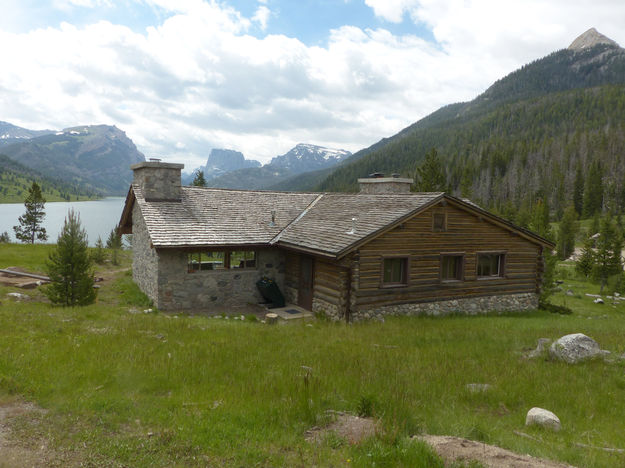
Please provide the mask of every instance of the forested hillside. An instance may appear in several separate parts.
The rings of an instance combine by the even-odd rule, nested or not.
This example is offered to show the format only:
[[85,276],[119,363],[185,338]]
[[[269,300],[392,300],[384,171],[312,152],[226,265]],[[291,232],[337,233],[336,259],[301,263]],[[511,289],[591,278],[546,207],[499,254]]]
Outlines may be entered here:
[[43,196],[48,201],[72,201],[98,198],[102,195],[77,184],[72,184],[47,177],[14,161],[5,155],[0,154],[0,203],[19,203],[23,202],[34,180],[41,186]]
[[600,44],[584,50],[561,50],[528,65],[500,80],[471,102],[449,105],[405,129],[398,134],[354,155],[349,161],[326,178],[316,189],[325,191],[356,190],[356,179],[372,172],[397,172],[413,177],[428,150],[436,148],[446,170],[447,189],[454,194],[469,197],[480,204],[504,214],[514,214],[524,207],[529,209],[538,200],[546,201],[555,217],[559,218],[566,206],[574,202],[579,213],[588,216],[603,208],[625,210],[625,50],[615,45]]

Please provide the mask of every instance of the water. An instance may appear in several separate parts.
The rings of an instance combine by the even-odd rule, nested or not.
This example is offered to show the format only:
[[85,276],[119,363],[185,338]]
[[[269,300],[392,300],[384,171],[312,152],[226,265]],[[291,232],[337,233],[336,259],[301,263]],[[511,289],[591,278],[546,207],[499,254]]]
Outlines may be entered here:
[[[79,213],[82,226],[87,232],[89,244],[93,246],[97,240],[99,235],[105,243],[111,231],[119,222],[125,201],[124,197],[109,197],[101,200],[77,202],[49,202],[45,204],[45,217],[43,223],[48,235],[48,243],[55,243],[62,228],[69,209],[73,208],[75,212]],[[25,213],[24,204],[9,203],[11,204],[0,204],[0,233],[7,231],[14,242],[15,240],[13,226],[18,225],[18,217]]]

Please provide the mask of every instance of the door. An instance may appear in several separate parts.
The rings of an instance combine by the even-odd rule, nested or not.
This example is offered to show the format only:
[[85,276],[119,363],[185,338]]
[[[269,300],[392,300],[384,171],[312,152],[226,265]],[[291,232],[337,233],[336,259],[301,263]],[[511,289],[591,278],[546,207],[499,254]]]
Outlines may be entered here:
[[301,255],[300,259],[299,280],[298,305],[303,308],[308,310],[312,310],[314,268],[314,259],[311,257]]

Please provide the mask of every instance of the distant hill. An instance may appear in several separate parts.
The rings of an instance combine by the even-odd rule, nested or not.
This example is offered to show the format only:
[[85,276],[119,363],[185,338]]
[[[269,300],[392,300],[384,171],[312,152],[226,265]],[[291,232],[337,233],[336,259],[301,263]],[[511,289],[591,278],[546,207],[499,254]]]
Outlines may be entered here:
[[124,195],[133,177],[129,165],[146,160],[124,132],[113,126],[103,125],[91,125],[68,128],[62,131],[37,136],[4,146],[1,151],[15,161],[50,177],[64,181],[72,185],[84,187],[88,190],[106,195]]
[[75,185],[56,179],[51,178],[18,163],[7,156],[0,154],[0,203],[19,203],[23,202],[34,180],[41,186],[44,198],[48,201],[71,201],[91,199],[101,197],[100,193],[89,190],[79,185]]
[[13,125],[7,122],[0,121],[0,147],[6,146],[17,142],[48,134],[55,132],[52,130],[31,130]]
[[309,144],[298,144],[287,153],[273,158],[270,163],[262,167],[242,169],[230,172],[208,181],[208,185],[212,187],[244,189],[266,189],[274,187],[289,179],[302,174],[326,169],[337,165],[352,154],[348,151],[323,147]]
[[473,101],[448,105],[392,136],[356,153],[315,188],[324,191],[356,191],[356,179],[372,172],[398,172],[411,177],[430,148],[437,148],[446,169],[448,189],[455,194],[470,197],[481,204],[512,215],[521,207],[530,205],[538,199],[548,200],[553,212],[558,214],[573,201],[575,180],[583,177],[581,191],[593,184],[586,179],[591,166],[596,165],[601,172],[603,205],[625,210],[625,50],[593,29],[578,37],[568,49],[560,50],[527,65],[496,82]]

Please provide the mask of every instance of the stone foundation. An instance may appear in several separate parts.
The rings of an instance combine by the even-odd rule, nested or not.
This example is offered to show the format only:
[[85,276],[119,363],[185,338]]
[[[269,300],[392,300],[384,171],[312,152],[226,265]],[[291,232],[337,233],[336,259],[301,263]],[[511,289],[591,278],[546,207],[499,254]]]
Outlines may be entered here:
[[317,297],[313,297],[312,310],[314,313],[318,313],[323,314],[330,318],[331,320],[336,321],[340,320],[344,318],[337,305],[328,302],[324,300]]
[[414,303],[384,306],[368,309],[363,309],[356,312],[353,311],[351,316],[353,321],[381,318],[385,316],[401,315],[414,316],[422,315],[433,316],[443,316],[456,313],[471,315],[483,314],[496,311],[500,312],[530,310],[538,308],[538,295],[533,293],[522,293],[509,295],[489,296],[422,303]]

